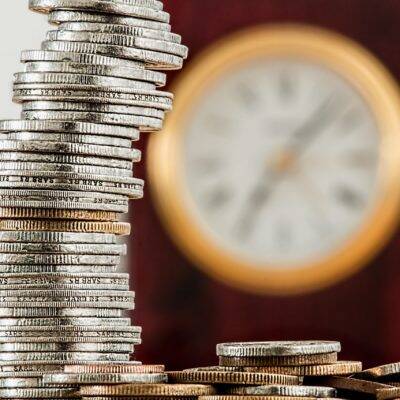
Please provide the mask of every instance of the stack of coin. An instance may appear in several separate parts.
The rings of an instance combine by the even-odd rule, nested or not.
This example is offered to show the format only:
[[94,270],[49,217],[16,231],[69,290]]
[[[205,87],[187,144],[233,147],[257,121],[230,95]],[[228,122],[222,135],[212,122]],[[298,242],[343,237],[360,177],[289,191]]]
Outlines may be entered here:
[[180,36],[172,33],[168,15],[159,0],[29,0],[31,10],[48,14],[55,28],[49,32],[40,50],[24,51],[21,57],[25,70],[15,75],[14,100],[22,105],[22,119],[0,121],[0,398],[68,398],[76,394],[80,383],[110,384],[110,379],[120,382],[161,384],[165,379],[164,373],[131,372],[129,376],[108,377],[105,372],[92,378],[54,376],[44,379],[43,374],[62,374],[66,365],[73,367],[95,364],[99,366],[116,365],[129,369],[141,363],[130,361],[135,345],[140,343],[141,328],[132,326],[129,318],[123,318],[123,311],[134,308],[134,293],[129,291],[128,275],[118,272],[119,261],[126,251],[125,246],[118,243],[118,236],[130,234],[130,225],[118,220],[128,209],[128,201],[143,196],[143,181],[133,177],[132,165],[140,160],[141,152],[131,147],[133,141],[137,141],[141,131],[157,131],[163,126],[164,114],[172,108],[172,94],[156,90],[167,82],[164,70],[180,69],[188,49],[181,44]]
[[277,342],[225,343],[217,345],[217,354],[219,357],[220,366],[230,368],[251,372],[262,372],[293,375],[301,377],[343,375],[349,375],[361,371],[362,367],[361,363],[357,361],[338,361],[338,354],[341,350],[341,346],[339,342],[326,341],[279,341]]
[[201,400],[274,400],[279,399],[294,400],[336,397],[336,388],[325,385],[302,385],[304,378],[310,375],[350,374],[361,370],[361,363],[341,363],[337,361],[337,353],[342,349],[339,342],[318,341],[281,342],[224,343],[217,346],[217,354],[220,360],[220,366],[191,369],[178,372],[168,372],[169,379],[173,382],[184,383],[205,383],[214,385],[218,391],[217,395],[201,397]]

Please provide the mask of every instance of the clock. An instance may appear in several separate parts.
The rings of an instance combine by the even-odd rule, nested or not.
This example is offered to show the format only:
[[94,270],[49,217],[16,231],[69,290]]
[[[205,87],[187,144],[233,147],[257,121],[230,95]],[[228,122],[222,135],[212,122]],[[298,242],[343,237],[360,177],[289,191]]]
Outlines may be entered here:
[[299,25],[279,25],[249,29],[224,39],[200,55],[187,70],[175,87],[176,99],[174,112],[168,118],[164,131],[150,140],[148,158],[149,178],[156,206],[169,233],[183,253],[210,275],[234,287],[259,293],[284,295],[307,292],[327,287],[353,274],[364,265],[384,246],[397,225],[399,213],[400,185],[400,99],[397,84],[380,62],[367,51],[347,38],[322,29]]

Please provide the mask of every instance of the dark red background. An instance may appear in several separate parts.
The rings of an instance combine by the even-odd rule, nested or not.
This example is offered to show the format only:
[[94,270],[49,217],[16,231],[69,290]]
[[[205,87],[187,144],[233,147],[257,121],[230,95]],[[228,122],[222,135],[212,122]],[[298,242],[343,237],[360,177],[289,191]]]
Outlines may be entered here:
[[[131,218],[134,225],[131,253],[132,279],[137,295],[137,306],[133,320],[144,327],[143,345],[138,348],[137,358],[144,362],[165,363],[171,369],[216,363],[215,343],[230,340],[317,339],[339,339],[343,345],[342,358],[363,360],[367,366],[400,359],[400,284],[398,234],[373,263],[352,278],[319,293],[287,298],[261,297],[239,292],[212,280],[199,271],[186,260],[174,246],[161,226],[152,204],[148,184],[145,199],[134,204]],[[190,46],[192,57],[215,40],[229,33],[254,24],[285,22],[301,22],[329,28],[344,34],[358,41],[377,55],[396,76],[400,76],[400,0],[166,0],[166,8],[172,15],[173,30],[183,36],[185,44]],[[138,169],[138,175],[145,176],[145,162]],[[146,140],[141,144],[144,150]]]

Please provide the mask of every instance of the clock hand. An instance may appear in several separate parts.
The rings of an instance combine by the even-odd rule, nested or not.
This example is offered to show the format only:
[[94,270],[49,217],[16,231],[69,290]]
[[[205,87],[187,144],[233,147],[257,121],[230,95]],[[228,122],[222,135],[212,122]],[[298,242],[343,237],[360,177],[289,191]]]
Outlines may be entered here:
[[[331,94],[318,106],[309,119],[292,133],[289,145],[285,148],[291,153],[298,154],[305,150],[308,144],[320,134],[324,131],[323,128],[332,118],[334,112],[337,108],[338,103],[332,101],[336,98],[334,94]],[[335,105],[334,110],[332,110],[332,105]]]

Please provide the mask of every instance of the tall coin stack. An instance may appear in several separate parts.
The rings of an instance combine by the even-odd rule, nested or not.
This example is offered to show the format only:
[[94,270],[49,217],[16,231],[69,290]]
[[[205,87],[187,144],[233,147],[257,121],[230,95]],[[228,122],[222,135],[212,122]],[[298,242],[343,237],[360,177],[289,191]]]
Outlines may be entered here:
[[[14,100],[22,105],[22,120],[0,121],[0,291],[0,398],[69,398],[76,394],[76,385],[45,385],[42,375],[63,372],[65,365],[132,365],[141,363],[129,361],[135,345],[140,344],[140,327],[131,326],[129,318],[123,318],[123,311],[134,308],[134,293],[129,291],[128,274],[117,273],[120,260],[127,250],[118,241],[118,236],[129,234],[130,224],[117,221],[128,209],[128,200],[143,197],[143,181],[133,178],[132,163],[140,161],[140,151],[131,148],[131,142],[139,139],[140,131],[157,131],[162,127],[164,114],[172,108],[172,94],[155,90],[166,83],[166,75],[159,71],[180,69],[187,54],[187,48],[181,44],[181,37],[170,32],[169,17],[159,0],[29,0],[31,10],[49,14],[49,21],[59,26],[48,33],[41,50],[24,51],[21,58],[25,70],[15,75]],[[160,374],[159,379],[153,375],[148,382],[165,381],[165,376]],[[133,382],[144,380],[136,377]]]

